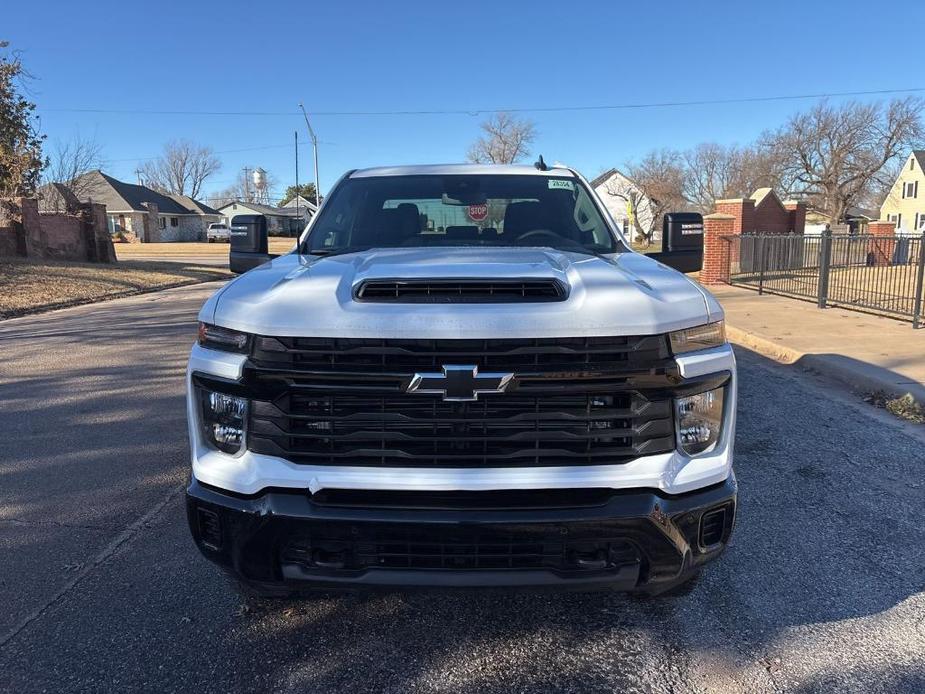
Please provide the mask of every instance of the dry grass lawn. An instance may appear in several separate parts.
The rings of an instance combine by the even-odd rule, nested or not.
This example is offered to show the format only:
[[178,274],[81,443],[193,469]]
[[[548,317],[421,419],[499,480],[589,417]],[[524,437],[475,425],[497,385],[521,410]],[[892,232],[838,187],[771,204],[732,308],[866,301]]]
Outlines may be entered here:
[[0,258],[0,319],[80,304],[89,303],[165,288],[232,277],[228,269],[173,262],[119,262],[115,264],[103,264],[39,261],[17,258]]
[[[183,256],[228,256],[229,245],[228,243],[178,242],[167,242],[163,243],[114,243],[117,256],[120,260],[130,260],[134,257],[144,256],[149,257],[161,255],[174,257]],[[269,242],[269,252],[279,254],[288,253],[294,246],[298,239],[292,238],[270,237]]]

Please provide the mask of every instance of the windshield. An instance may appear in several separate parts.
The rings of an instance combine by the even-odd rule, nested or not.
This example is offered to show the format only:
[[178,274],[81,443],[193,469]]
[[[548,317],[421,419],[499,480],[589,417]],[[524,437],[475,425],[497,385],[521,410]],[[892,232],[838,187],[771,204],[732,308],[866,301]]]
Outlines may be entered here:
[[342,181],[325,204],[301,249],[302,253],[331,254],[373,248],[470,246],[506,247],[544,247],[595,254],[610,253],[626,250],[611,232],[583,185],[575,177],[559,178],[535,175],[419,175],[350,178]]

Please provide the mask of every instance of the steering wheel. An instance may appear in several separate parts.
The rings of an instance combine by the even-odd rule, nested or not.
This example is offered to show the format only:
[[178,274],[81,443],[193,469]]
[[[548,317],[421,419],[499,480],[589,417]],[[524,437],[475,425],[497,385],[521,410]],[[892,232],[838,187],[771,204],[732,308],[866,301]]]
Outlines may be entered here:
[[515,241],[518,243],[536,237],[543,237],[550,238],[557,243],[561,243],[564,239],[558,234],[548,229],[535,229],[524,233],[517,237]]

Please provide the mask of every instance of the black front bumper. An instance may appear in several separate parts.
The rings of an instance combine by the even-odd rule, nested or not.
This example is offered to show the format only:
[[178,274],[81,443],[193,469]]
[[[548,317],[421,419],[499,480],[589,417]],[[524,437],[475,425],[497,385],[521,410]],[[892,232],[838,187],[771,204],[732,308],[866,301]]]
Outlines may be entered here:
[[735,518],[736,484],[733,474],[723,483],[675,497],[648,490],[616,491],[573,506],[557,496],[554,508],[439,508],[372,504],[367,507],[319,502],[306,492],[272,491],[249,497],[231,495],[192,481],[186,495],[190,531],[203,554],[247,583],[267,587],[308,588],[398,586],[556,586],[582,589],[603,588],[660,592],[679,584],[721,553],[729,541]]

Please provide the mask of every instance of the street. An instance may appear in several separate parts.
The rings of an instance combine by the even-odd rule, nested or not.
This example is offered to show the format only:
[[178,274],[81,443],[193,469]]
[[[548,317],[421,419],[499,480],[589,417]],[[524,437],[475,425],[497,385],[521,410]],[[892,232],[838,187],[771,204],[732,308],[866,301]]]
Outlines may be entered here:
[[193,546],[186,524],[182,491],[189,477],[183,375],[198,308],[218,283],[181,288],[0,323],[0,430],[7,432],[0,460],[0,677],[0,691],[101,691],[105,690],[378,692],[605,691],[800,691],[912,692],[925,690],[925,494],[923,441],[850,396],[826,390],[793,370],[739,349],[741,392],[736,459],[740,508],[732,546],[688,597],[648,599],[610,593],[436,592],[322,595],[300,601],[244,603]]

